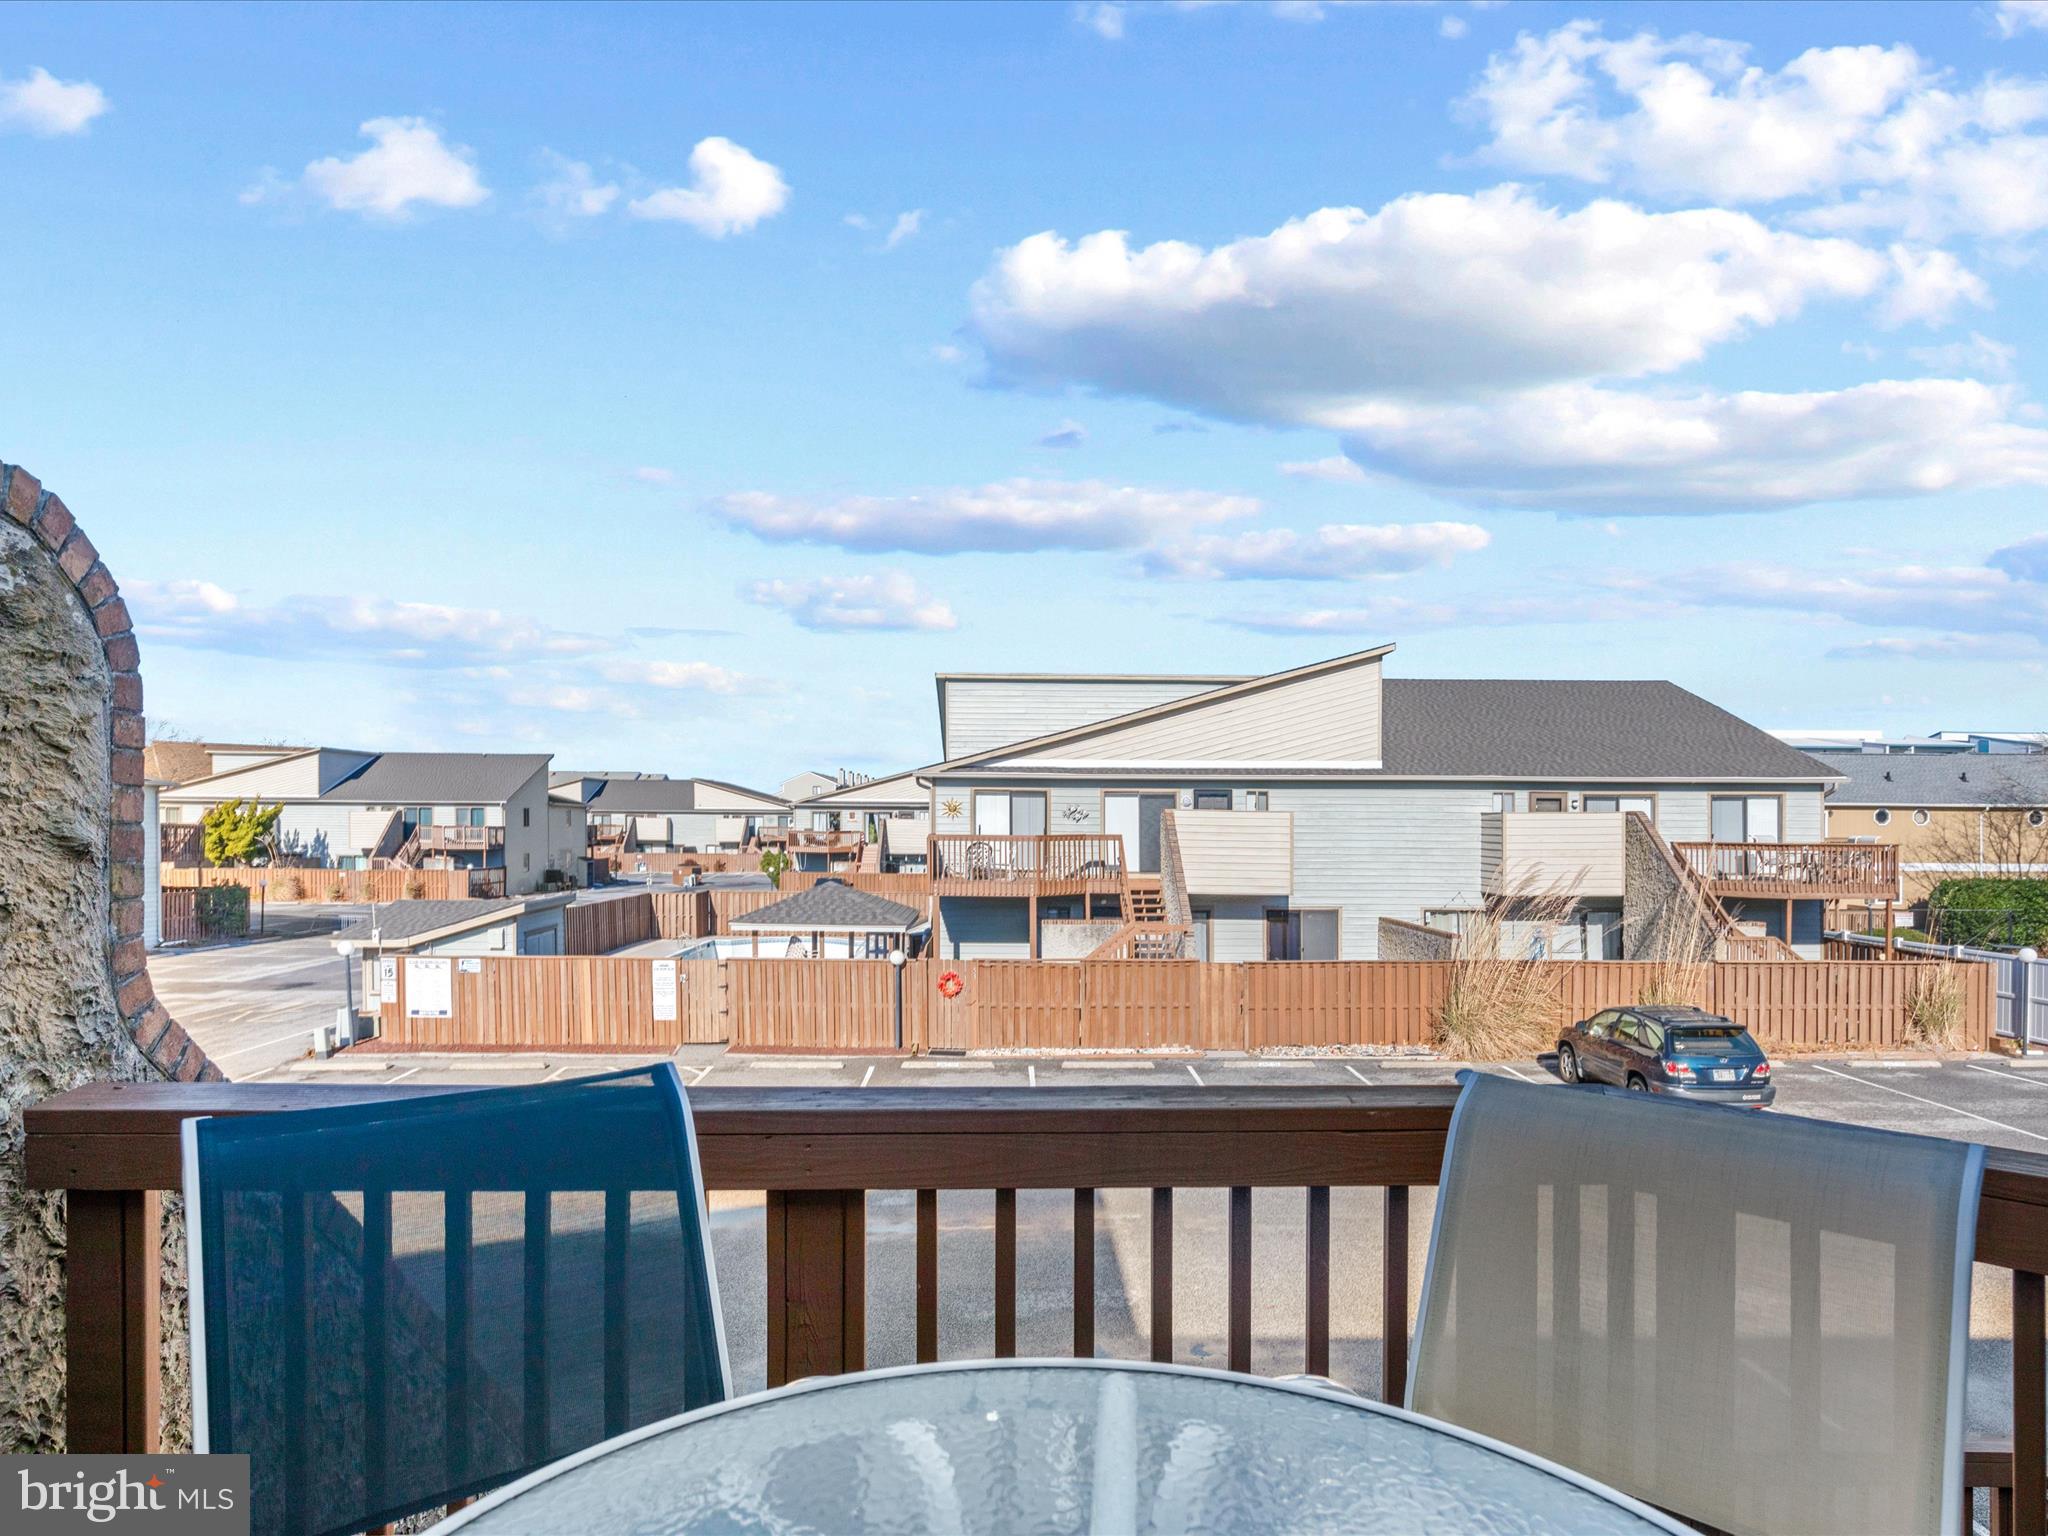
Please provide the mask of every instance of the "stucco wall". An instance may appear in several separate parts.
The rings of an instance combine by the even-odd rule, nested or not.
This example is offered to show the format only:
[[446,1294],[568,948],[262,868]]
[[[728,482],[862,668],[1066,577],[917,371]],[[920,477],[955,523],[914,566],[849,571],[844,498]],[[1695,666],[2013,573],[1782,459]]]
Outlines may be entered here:
[[[222,1076],[154,999],[141,936],[144,844],[142,695],[136,642],[115,583],[63,504],[20,468],[0,465],[0,864],[0,1249],[0,1451],[54,1451],[63,1448],[63,1197],[24,1188],[22,1111],[42,1098],[90,1082]],[[164,1228],[164,1444],[173,1450],[185,1444],[189,1408],[183,1334],[182,1231],[174,1201],[167,1201]]]

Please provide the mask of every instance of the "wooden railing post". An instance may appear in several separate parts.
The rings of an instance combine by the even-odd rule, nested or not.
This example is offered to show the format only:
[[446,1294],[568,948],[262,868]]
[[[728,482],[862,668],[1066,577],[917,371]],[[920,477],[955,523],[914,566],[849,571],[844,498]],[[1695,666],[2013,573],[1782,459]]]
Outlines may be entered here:
[[70,1189],[66,1193],[66,1450],[71,1453],[151,1453],[158,1449],[161,1383],[160,1334],[160,1197],[155,1191]]
[[771,1190],[767,1196],[767,1386],[776,1387],[800,1378],[860,1371],[865,1361],[865,1190]]

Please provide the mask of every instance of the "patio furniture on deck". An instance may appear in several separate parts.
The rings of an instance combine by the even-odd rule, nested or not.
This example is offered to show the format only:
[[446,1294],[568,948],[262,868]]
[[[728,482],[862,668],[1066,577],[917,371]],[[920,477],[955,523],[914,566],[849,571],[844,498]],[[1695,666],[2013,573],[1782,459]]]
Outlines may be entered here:
[[1406,1405],[1533,1452],[1734,1536],[1794,1531],[1819,1536],[1954,1532],[1963,1521],[1963,1404],[1970,1280],[1984,1148],[1786,1116],[1744,1115],[1601,1089],[1564,1091],[1468,1073],[1450,1131]]
[[672,1063],[583,1079],[240,1118],[197,1117],[183,1122],[196,1450],[250,1454],[253,1530],[263,1536],[318,1536],[359,1531],[474,1494],[619,1433],[730,1397],[730,1382],[691,1112]]
[[1172,1532],[1457,1532],[1464,1536],[1640,1536],[1684,1527],[1585,1478],[1473,1435],[1337,1391],[1189,1367],[1090,1360],[943,1363],[818,1380],[716,1406],[588,1450],[480,1502],[444,1527],[471,1536],[597,1536],[731,1530],[872,1533],[1071,1530],[1125,1536]]

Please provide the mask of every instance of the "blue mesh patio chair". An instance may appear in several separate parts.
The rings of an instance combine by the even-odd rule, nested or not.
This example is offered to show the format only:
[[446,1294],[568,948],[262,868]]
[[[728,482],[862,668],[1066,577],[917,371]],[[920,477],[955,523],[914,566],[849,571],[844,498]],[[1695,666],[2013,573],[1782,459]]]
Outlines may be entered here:
[[1983,1147],[1806,1119],[1668,1102],[1609,1089],[1564,1089],[1467,1073],[1450,1129],[1406,1405],[1566,1465],[1684,1518],[1733,1535],[1878,1536],[1963,1529],[1962,1436],[1970,1282]]
[[732,1392],[690,1106],[673,1065],[663,1065],[531,1087],[486,1089],[246,1118],[196,1118],[183,1125],[196,1450],[250,1455],[253,1529],[260,1536],[340,1536],[469,1496],[632,1428],[726,1399]]

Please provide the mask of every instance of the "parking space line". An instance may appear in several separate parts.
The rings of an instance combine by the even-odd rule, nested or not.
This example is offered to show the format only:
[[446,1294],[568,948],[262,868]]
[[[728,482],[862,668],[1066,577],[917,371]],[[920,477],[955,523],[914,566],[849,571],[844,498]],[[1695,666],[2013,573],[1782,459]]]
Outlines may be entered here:
[[777,1071],[841,1070],[844,1064],[840,1061],[818,1061],[799,1058],[783,1060],[758,1060],[747,1063],[751,1069]]
[[874,1064],[870,1064],[866,1069],[859,1085],[860,1087],[865,1088],[869,1083],[874,1075],[876,1069]]
[[2048,1143],[2048,1135],[2031,1131],[1897,1088],[1889,1084],[1875,1082],[1817,1063],[1811,1063],[1816,1070],[1867,1086],[1891,1093],[2017,1134]]
[[423,1068],[415,1067],[400,1072],[386,1081],[390,1083],[396,1083],[420,1072]]
[[1035,1088],[1038,1086],[1036,1076],[1035,1064],[1027,1063],[1027,1074],[1030,1087]]
[[2044,1083],[2007,1069],[1992,1069],[1969,1063],[1962,1063],[1968,1069],[1999,1077],[2003,1080],[2022,1084],[2035,1088],[2048,1087],[2048,1083]]
[[715,1061],[697,1069],[697,1076],[693,1079],[692,1086],[701,1085],[702,1081],[708,1076],[716,1065]]
[[246,1053],[297,1040],[302,1041],[310,1037],[313,1031],[311,1025],[292,1033],[252,1045],[240,1047],[222,1052],[212,1052],[207,1054],[216,1062]]
[[1361,1083],[1371,1086],[1372,1082],[1354,1066],[1348,1063],[1343,1063],[1344,1070],[1351,1075]]
[[1513,1067],[1503,1063],[1497,1063],[1499,1070],[1525,1083],[1534,1083],[1539,1080],[1527,1076]]
[[1185,1064],[1188,1072],[1198,1086],[1205,1086],[1203,1080],[1192,1064]]

